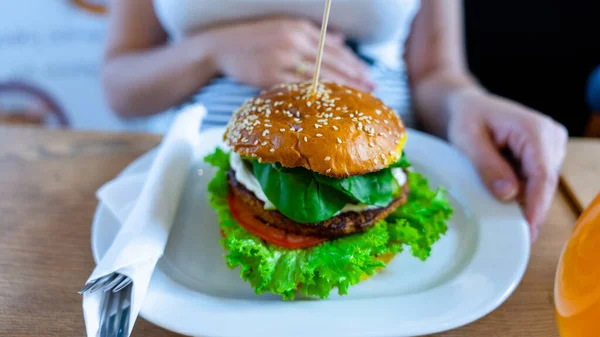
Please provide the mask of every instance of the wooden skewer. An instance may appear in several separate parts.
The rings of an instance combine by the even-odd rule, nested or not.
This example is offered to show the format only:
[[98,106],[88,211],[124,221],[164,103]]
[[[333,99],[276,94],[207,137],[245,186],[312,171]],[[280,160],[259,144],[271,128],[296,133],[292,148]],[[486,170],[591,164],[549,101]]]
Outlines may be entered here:
[[316,63],[315,72],[313,78],[313,82],[311,92],[311,96],[314,96],[316,93],[319,80],[325,41],[330,12],[331,6],[331,0],[326,0],[326,2],[321,31],[319,46]]

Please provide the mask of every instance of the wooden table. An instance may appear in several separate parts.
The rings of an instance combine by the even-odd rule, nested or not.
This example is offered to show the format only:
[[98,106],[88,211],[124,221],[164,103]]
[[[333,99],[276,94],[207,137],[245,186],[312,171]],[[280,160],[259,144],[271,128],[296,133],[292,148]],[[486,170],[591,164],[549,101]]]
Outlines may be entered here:
[[[42,336],[80,337],[85,335],[80,296],[76,292],[86,279],[94,266],[90,248],[90,225],[97,202],[94,193],[102,184],[111,179],[134,159],[159,143],[160,137],[147,135],[57,132],[34,129],[0,127],[0,335],[13,337]],[[556,196],[545,228],[533,249],[530,266],[520,286],[504,305],[486,317],[465,327],[438,335],[446,337],[470,336],[503,337],[512,336],[557,337],[553,308],[553,287],[555,268],[562,247],[570,232],[578,214],[569,195],[560,191]],[[133,336],[158,337],[175,335],[140,319],[136,324]],[[600,152],[600,141],[585,145],[587,151]],[[578,140],[570,144],[570,151],[575,155],[583,147]],[[600,157],[596,156],[593,174],[600,175]],[[581,158],[577,154],[570,172],[575,171]],[[594,161],[588,156],[585,161]]]

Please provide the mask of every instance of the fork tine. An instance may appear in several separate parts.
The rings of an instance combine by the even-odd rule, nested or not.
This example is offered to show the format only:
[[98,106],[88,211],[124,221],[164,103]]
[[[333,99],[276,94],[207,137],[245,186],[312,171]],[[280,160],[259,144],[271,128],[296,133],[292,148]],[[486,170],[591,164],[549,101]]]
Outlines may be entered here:
[[86,284],[84,287],[79,290],[79,294],[83,294],[83,293],[88,291],[89,289],[93,287],[97,284],[101,282],[103,282],[107,279],[113,275],[111,274],[105,276],[87,283]]
[[120,291],[126,287],[133,282],[132,281],[128,276],[125,280],[124,280],[118,285],[114,288],[113,292],[115,292],[115,293]]
[[77,292],[80,294],[82,294],[88,291],[92,286],[96,284],[97,281],[93,281],[88,283]]
[[118,274],[118,276],[108,283],[103,287],[103,291],[106,292],[111,290],[125,278],[125,276],[121,274]]
[[113,273],[102,278],[93,286],[87,291],[90,293],[92,293],[103,287],[106,283],[111,281],[111,280],[117,275]]

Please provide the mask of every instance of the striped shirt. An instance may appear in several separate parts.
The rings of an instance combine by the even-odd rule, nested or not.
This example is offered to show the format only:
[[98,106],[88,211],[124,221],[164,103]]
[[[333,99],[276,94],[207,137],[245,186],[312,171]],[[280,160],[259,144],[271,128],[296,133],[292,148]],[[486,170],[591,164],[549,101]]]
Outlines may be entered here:
[[[192,98],[191,103],[202,104],[205,106],[207,113],[202,125],[201,131],[216,127],[222,127],[226,125],[235,111],[248,99],[260,94],[260,89],[240,83],[230,78],[222,77],[215,79],[210,83],[201,89],[199,93]],[[389,67],[380,63],[374,63],[370,67],[371,74],[377,87],[372,93],[399,114],[406,126],[410,127],[414,126],[413,114],[410,110],[410,97],[406,72],[401,69],[397,69]]]

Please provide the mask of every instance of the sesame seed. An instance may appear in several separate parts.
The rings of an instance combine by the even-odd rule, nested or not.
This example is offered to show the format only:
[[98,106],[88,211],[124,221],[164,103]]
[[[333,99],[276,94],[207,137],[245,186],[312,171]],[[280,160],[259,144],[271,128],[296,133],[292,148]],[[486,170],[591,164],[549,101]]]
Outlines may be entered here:
[[346,93],[351,94],[352,92],[352,91],[348,89],[347,88]]
[[332,118],[335,120],[341,120],[342,118],[338,116],[339,117]]
[[248,139],[246,138],[242,138],[241,142],[243,143],[247,143],[248,141]]
[[363,128],[363,124],[360,122],[359,121],[357,128],[360,132]]
[[325,158],[325,160],[326,162],[331,160],[331,156],[330,158],[329,156]]
[[257,154],[256,153],[252,153],[251,157],[252,156],[254,158],[258,157],[257,156]]
[[272,153],[276,152],[275,151],[274,147],[273,149],[272,147],[269,151]]
[[395,152],[391,151],[388,153],[392,156],[395,154],[393,153]]
[[388,120],[384,120],[385,125],[386,124],[389,124]]
[[257,140],[255,140],[254,144],[255,146],[258,145],[259,141]]
[[382,152],[380,155],[383,160],[385,160],[385,156]]
[[340,138],[337,138],[337,142],[340,144],[342,144],[342,142]]
[[350,115],[351,118],[354,118],[355,116],[354,112],[353,114],[352,112]]
[[268,127],[272,127],[272,125],[270,124],[264,124],[264,126],[268,128]]
[[308,141],[306,135],[304,138],[305,143],[306,142]]
[[303,128],[300,128],[296,131],[299,132],[303,131]]
[[280,129],[281,132],[285,132],[285,129],[283,128]]
[[340,107],[335,107],[337,108],[334,110],[339,111],[342,109]]
[[312,106],[312,102],[308,101],[307,100],[306,104],[309,108],[310,107]]
[[338,127],[334,125],[333,128],[336,132],[337,131],[340,129]]
[[262,134],[263,137],[267,136],[269,134],[269,130],[264,130]]
[[375,110],[375,111],[377,115],[381,115],[382,114],[381,110],[377,110],[379,109]]
[[290,108],[294,106],[292,105],[294,104],[290,103],[288,104],[288,108]]
[[315,135],[318,137],[322,137],[323,135],[319,133]]
[[370,147],[374,147],[374,145],[371,141],[369,144]]
[[331,169],[327,169],[326,172],[328,175],[331,171]]
[[298,118],[294,118],[294,121],[298,123],[302,121]]
[[266,141],[264,142],[261,143],[262,146],[266,146],[268,144]]
[[390,130],[388,133],[390,136],[393,135],[393,132]]
[[322,125],[317,124],[313,125],[315,126],[315,128],[319,129],[317,128],[322,127]]

